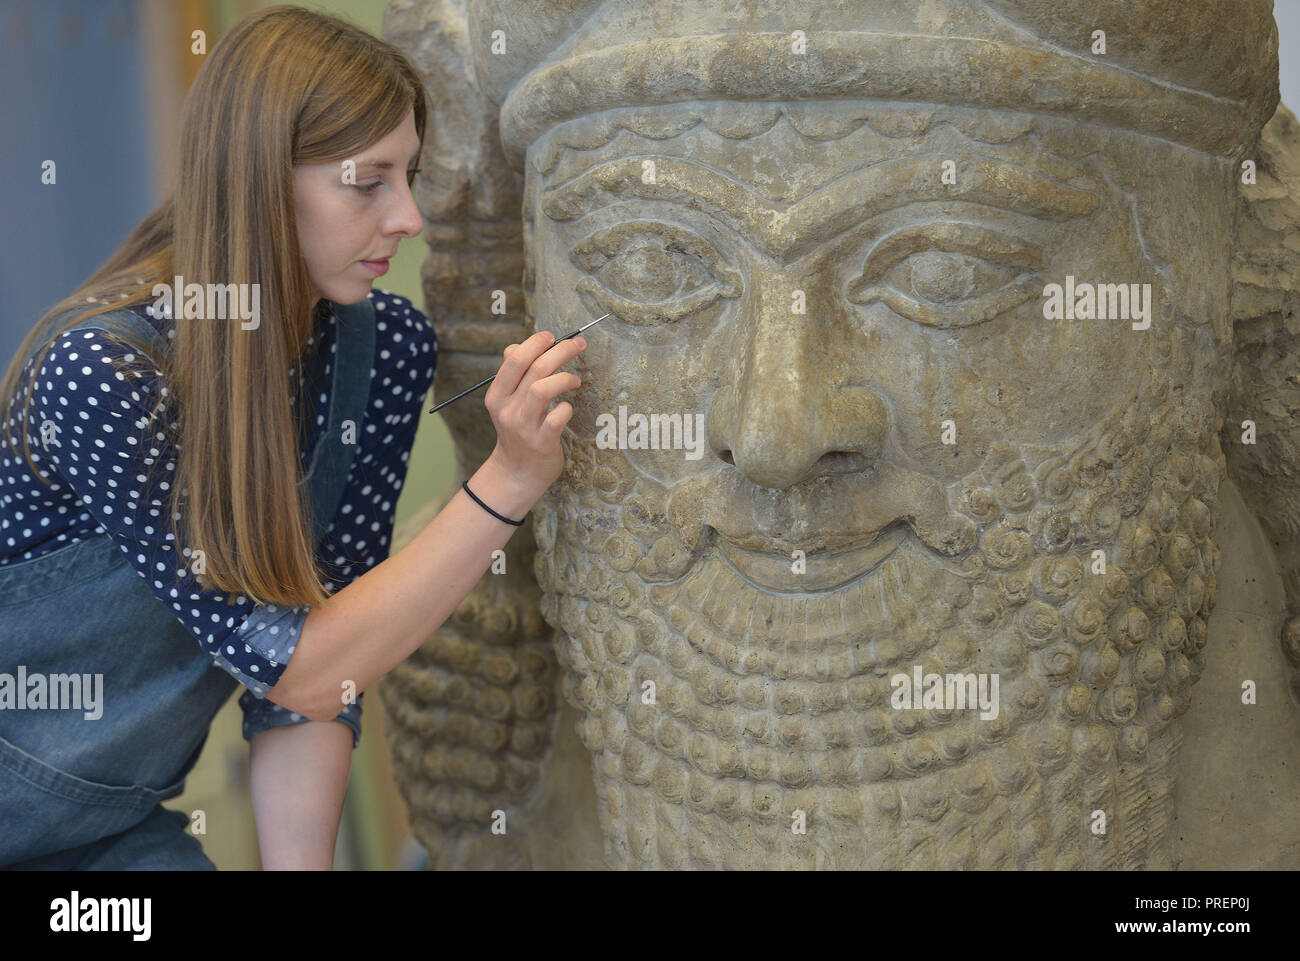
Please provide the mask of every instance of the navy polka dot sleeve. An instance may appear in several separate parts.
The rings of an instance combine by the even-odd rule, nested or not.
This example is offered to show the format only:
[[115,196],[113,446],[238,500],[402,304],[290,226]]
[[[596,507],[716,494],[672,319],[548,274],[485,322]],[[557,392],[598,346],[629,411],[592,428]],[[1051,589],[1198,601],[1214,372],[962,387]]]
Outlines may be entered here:
[[[44,359],[33,388],[27,438],[35,463],[52,484],[48,489],[38,481],[24,459],[5,448],[0,455],[0,565],[37,558],[90,536],[106,533],[212,659],[248,689],[240,699],[246,739],[267,728],[307,720],[264,699],[292,656],[309,608],[257,603],[204,589],[190,569],[189,548],[176,552],[166,514],[177,441],[166,385],[151,367],[133,374],[115,370],[109,358],[132,360],[127,346],[94,329],[59,336]],[[424,316],[405,298],[380,291],[370,292],[376,313],[376,354],[366,412],[343,498],[316,557],[332,594],[387,558],[395,511],[419,417],[436,369],[437,339]],[[293,375],[304,466],[327,420],[336,339],[333,318],[313,339]],[[360,741],[361,698],[338,715]],[[132,308],[170,339],[171,319],[154,316],[149,304]],[[149,419],[156,397],[164,401],[154,419]],[[301,400],[310,401],[308,419],[301,417]],[[40,424],[54,439],[42,444]]]
[[[437,338],[424,315],[405,297],[373,289],[370,295],[376,313],[376,363],[372,370],[366,413],[359,437],[360,448],[353,461],[340,505],[318,553],[318,562],[327,576],[326,587],[335,593],[388,558],[396,504],[404,479],[422,408],[436,372]],[[239,700],[244,712],[244,738],[249,739],[260,730],[306,719],[256,695],[256,687],[250,687]],[[304,467],[320,431],[328,421],[328,387],[333,370],[334,330],[332,324],[321,347],[329,358],[316,378],[324,388],[312,395],[316,409],[310,441],[303,449]],[[362,694],[356,702],[347,706],[338,718],[354,728],[354,748],[359,741]],[[299,632],[302,626],[296,615],[287,619]]]

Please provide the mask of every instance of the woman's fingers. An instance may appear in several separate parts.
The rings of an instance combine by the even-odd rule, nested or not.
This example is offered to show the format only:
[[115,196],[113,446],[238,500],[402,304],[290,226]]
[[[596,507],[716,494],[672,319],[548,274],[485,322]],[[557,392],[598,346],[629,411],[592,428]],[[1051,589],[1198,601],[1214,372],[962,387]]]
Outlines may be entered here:
[[581,385],[581,377],[571,372],[559,372],[535,381],[525,393],[521,413],[523,423],[539,429],[551,403],[558,395],[566,391],[575,389]]
[[562,401],[546,416],[541,432],[550,440],[557,440],[572,416],[573,410],[572,404],[567,401]]
[[578,355],[586,346],[585,339],[578,337],[556,343],[537,357],[527,369],[518,384],[517,391],[529,391],[534,383],[552,375]]
[[490,411],[505,406],[516,393],[530,389],[533,383],[552,374],[586,348],[586,339],[579,337],[553,344],[550,332],[540,331],[521,344],[513,344],[505,348],[503,363],[485,395],[485,405]]
[[504,362],[488,390],[485,403],[497,430],[498,442],[494,452],[516,475],[534,477],[543,488],[553,482],[563,469],[564,457],[561,435],[573,413],[573,405],[565,402],[548,412],[549,405],[561,393],[575,389],[583,383],[576,373],[559,371],[560,367],[573,359],[588,346],[580,336],[555,343],[548,332],[542,331],[520,344],[509,345],[504,352]]
[[493,409],[492,405],[502,405],[516,392],[525,373],[536,359],[552,346],[552,335],[547,331],[539,331],[521,344],[512,344],[506,347],[503,353],[504,361],[485,395],[485,405],[489,410]]

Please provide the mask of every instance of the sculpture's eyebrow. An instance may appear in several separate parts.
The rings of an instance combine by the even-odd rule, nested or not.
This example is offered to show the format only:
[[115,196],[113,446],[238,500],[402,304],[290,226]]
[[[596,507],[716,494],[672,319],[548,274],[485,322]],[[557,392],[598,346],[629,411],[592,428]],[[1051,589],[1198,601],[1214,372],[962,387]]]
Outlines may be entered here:
[[631,198],[663,200],[700,209],[739,230],[775,261],[787,264],[864,220],[886,211],[919,201],[958,200],[989,205],[1055,221],[1071,220],[1092,213],[1100,202],[1094,193],[1047,178],[1024,167],[977,154],[959,162],[955,185],[941,182],[942,157],[905,157],[882,162],[845,174],[794,204],[775,204],[758,195],[750,186],[716,169],[681,157],[656,157],[653,183],[642,180],[644,157],[624,157],[595,166],[550,192],[542,209],[551,220],[572,221],[608,203]]

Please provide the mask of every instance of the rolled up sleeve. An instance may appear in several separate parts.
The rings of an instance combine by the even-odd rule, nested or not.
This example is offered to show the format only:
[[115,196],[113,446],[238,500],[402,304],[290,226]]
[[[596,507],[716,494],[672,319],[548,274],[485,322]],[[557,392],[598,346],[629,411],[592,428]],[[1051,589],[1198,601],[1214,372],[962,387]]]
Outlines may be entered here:
[[[281,605],[269,604],[256,607],[239,628],[232,643],[223,650],[228,654],[242,646],[245,657],[239,659],[242,667],[235,664],[222,653],[213,660],[218,667],[228,672],[247,688],[238,701],[244,716],[242,731],[244,739],[250,741],[255,734],[271,728],[308,721],[307,717],[266,699],[269,687],[257,679],[270,671],[278,678],[296,647],[310,609],[306,606],[292,608]],[[356,702],[346,704],[335,720],[346,724],[353,730],[353,748],[359,744],[361,729],[360,694]]]
[[[291,711],[263,698],[256,698],[250,688],[239,698],[239,705],[243,713],[242,733],[245,740],[250,742],[257,733],[276,727],[299,723],[309,720],[301,714]],[[333,720],[346,724],[353,731],[353,749],[359,745],[361,734],[362,694],[358,694],[357,701],[347,704]]]
[[214,655],[214,665],[227,672],[260,699],[277,683],[295,649],[310,610],[309,606],[289,607],[282,605],[267,604],[255,606],[227,642]]

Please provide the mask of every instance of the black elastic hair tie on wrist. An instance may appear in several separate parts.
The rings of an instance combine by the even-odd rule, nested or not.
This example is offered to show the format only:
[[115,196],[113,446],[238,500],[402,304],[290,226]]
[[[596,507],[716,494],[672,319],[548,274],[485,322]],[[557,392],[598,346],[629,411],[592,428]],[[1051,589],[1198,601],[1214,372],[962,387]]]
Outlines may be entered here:
[[480,506],[490,514],[499,520],[514,526],[522,526],[526,520],[512,520],[496,512],[481,500],[467,487],[467,480],[462,482],[462,487],[469,496]]

